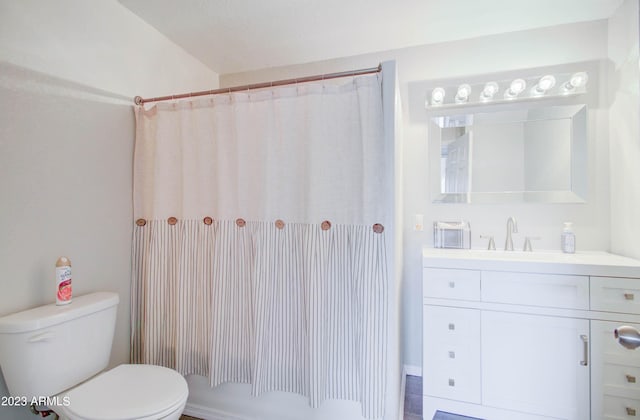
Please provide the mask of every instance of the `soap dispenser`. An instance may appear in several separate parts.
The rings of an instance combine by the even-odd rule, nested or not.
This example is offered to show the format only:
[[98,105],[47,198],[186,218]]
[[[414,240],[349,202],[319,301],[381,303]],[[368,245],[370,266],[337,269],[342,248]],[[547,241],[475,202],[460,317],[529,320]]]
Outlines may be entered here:
[[576,248],[575,235],[573,231],[572,224],[571,222],[565,222],[564,225],[563,231],[561,235],[561,248],[564,253],[575,253]]

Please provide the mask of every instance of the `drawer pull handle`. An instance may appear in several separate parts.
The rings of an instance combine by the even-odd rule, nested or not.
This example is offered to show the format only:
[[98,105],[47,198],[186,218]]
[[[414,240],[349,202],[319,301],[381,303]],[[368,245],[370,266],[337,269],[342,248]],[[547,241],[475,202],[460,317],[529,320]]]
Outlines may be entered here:
[[582,340],[583,344],[583,359],[580,363],[580,365],[584,366],[588,366],[588,355],[589,345],[588,336],[586,335],[580,335],[580,339]]
[[[449,378],[448,383],[449,386],[454,387],[455,387],[455,379]],[[629,410],[628,408],[627,410]]]
[[626,377],[627,382],[630,383],[636,383],[636,377],[632,375],[627,374]]
[[453,323],[449,323],[448,325],[448,329],[452,331],[455,330],[455,324]]
[[625,300],[634,300],[634,294],[632,293],[624,293]]
[[448,283],[449,287],[450,288],[455,288],[455,282],[451,281]]
[[449,358],[454,359],[455,359],[456,355],[455,351],[449,351]]
[[636,416],[636,409],[628,407],[626,407],[626,412],[628,416]]

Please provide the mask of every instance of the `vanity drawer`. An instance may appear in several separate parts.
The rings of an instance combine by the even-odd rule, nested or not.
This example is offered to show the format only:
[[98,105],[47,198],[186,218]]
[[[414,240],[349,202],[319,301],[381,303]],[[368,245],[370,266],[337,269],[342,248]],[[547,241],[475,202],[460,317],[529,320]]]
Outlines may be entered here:
[[478,301],[480,298],[480,271],[474,270],[444,269],[432,268],[423,268],[423,296],[426,297]]
[[424,305],[423,310],[423,395],[445,398],[479,404],[481,400],[480,388],[481,384],[480,365],[480,310]]
[[589,310],[589,280],[587,276],[509,272],[482,271],[482,301],[490,302],[573,309]]
[[[592,334],[599,334],[598,341],[601,342],[602,352],[601,360],[606,365],[619,365],[640,368],[640,349],[632,350],[626,348],[619,343],[614,337],[614,330],[620,326],[627,325],[640,329],[640,325],[622,322],[615,322],[609,321],[605,322],[599,321],[592,321]],[[640,380],[640,375],[637,379]]]
[[599,311],[640,314],[640,279],[634,278],[593,277],[591,277],[591,309]]
[[459,354],[459,359],[454,361],[450,359],[444,359],[435,358],[424,365],[423,375],[428,375],[428,380],[423,380],[423,395],[450,399],[470,403],[479,404],[481,401],[481,391],[480,368],[479,361],[474,358],[461,359]]
[[[640,399],[640,367],[627,366],[609,363],[605,363],[603,367],[603,381],[604,393],[607,395],[623,396],[628,395],[637,395]],[[640,418],[640,411],[638,415]]]
[[608,420],[619,419],[627,419],[640,418],[640,400],[636,399],[626,398],[606,395],[604,398],[603,411],[603,418]]
[[428,305],[423,305],[423,328],[425,345],[430,345],[435,342],[444,343],[463,343],[470,346],[477,346],[479,351],[480,333],[480,311],[475,309],[467,309]]

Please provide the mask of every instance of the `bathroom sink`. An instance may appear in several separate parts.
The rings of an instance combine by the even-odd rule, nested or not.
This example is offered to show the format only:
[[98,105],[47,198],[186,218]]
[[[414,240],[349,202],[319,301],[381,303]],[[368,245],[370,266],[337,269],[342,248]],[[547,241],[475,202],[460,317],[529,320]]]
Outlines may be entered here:
[[437,249],[425,247],[423,251],[423,259],[430,261],[430,266],[436,266],[441,262],[450,267],[451,260],[455,260],[457,267],[461,268],[490,270],[495,269],[506,269],[516,271],[528,271],[533,269],[532,265],[535,265],[535,270],[543,270],[549,272],[579,274],[586,271],[587,266],[593,272],[594,267],[608,267],[610,273],[613,268],[618,275],[625,276],[640,275],[640,261],[633,259],[601,251],[584,251],[571,254],[564,253],[558,250],[544,250],[531,252],[471,249]]
[[488,250],[463,250],[468,253],[470,258],[491,259],[495,260],[518,261],[562,262],[565,263],[584,263],[592,260],[598,253],[583,252],[571,254],[563,253],[559,251],[536,251],[532,252],[516,251]]

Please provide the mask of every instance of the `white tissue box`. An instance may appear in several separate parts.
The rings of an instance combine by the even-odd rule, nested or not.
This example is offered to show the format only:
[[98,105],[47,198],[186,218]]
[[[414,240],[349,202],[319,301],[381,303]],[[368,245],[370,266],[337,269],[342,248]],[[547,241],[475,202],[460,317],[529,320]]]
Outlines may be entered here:
[[458,222],[434,222],[434,248],[471,249],[471,237],[470,224],[467,222],[462,221]]

